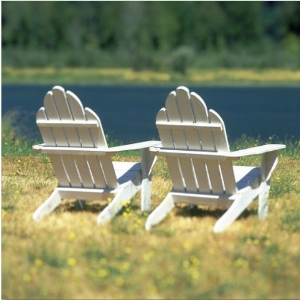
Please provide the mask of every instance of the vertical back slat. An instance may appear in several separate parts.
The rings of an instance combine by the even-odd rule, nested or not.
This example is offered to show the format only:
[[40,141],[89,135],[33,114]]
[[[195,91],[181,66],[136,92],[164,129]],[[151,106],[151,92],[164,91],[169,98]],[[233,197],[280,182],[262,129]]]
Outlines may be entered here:
[[[57,110],[60,120],[69,121],[70,121],[74,120],[70,110],[66,94],[63,88],[56,85],[53,89],[53,97]],[[65,133],[66,138],[68,145],[73,146],[81,146],[77,131],[76,132],[76,127],[65,127],[63,129]]]
[[166,159],[168,167],[173,184],[174,189],[177,190],[184,190],[185,188],[185,183],[184,183],[180,167],[178,159],[175,157],[166,157]]
[[[177,90],[176,96],[177,100],[177,105],[179,110],[180,118],[181,123],[194,123],[194,118],[188,89],[182,88]],[[182,171],[182,175],[184,178],[186,190],[188,192],[198,192],[198,187],[194,172],[194,168],[193,161],[189,158],[179,158],[180,166]],[[193,146],[195,148],[197,145],[197,137],[195,136],[196,132],[192,130],[188,130],[184,129],[186,130],[182,130],[183,136],[185,139],[185,143],[180,148],[192,149],[189,147]]]
[[114,168],[113,167],[112,160],[111,162],[110,156],[102,156],[98,158],[100,160],[103,171],[107,185],[110,188],[115,188],[119,185],[118,184]]
[[232,161],[230,160],[226,160],[224,161],[220,161],[221,174],[222,174],[225,191],[226,194],[235,194],[237,190],[235,178],[233,168]]
[[187,192],[197,192],[198,190],[198,186],[196,181],[195,180],[194,167],[190,158],[179,158],[180,166],[182,175],[184,180],[184,184]]
[[[81,121],[84,123],[86,120],[84,109],[81,102],[77,96],[73,93],[67,90],[66,94],[68,101],[68,102],[72,116],[75,121]],[[93,147],[95,146],[88,128],[78,127],[80,128],[76,128],[77,133],[79,140],[80,145],[83,147]]]
[[[186,123],[190,123],[192,124],[196,122],[194,115],[193,110],[192,102],[187,88],[180,88],[182,89],[177,89],[177,101],[180,114],[181,118],[181,121]],[[186,129],[184,133],[186,140],[186,145],[188,149],[199,150],[201,149],[200,139],[196,130],[192,130]]]
[[82,182],[79,175],[77,168],[76,163],[72,155],[65,155],[65,154],[60,156],[63,162],[66,172],[67,173],[70,180],[70,183],[72,187],[82,187]]
[[219,115],[219,114],[214,111],[215,110],[210,110],[209,113],[209,115],[211,123],[214,123],[221,124],[222,128],[222,131],[220,132],[216,131],[213,135],[214,135],[214,140],[216,148],[216,151],[229,151],[229,146],[226,132],[225,125],[222,119]]
[[208,176],[208,172],[207,170],[205,160],[196,158],[192,160],[195,168],[195,173],[197,180],[198,184],[199,192],[205,193],[209,193],[211,192],[211,188],[210,183]]
[[[51,128],[49,127],[38,126],[45,145],[50,146],[55,146],[56,144],[56,142],[53,136]],[[36,120],[39,121],[45,121],[47,120],[47,116],[44,107],[43,107],[39,109],[36,115]]]
[[[171,92],[167,98],[166,103],[166,109],[167,113],[168,121],[181,123],[181,117],[178,108],[176,96],[175,92]],[[172,130],[172,134],[173,138],[174,146],[177,149],[186,149],[187,147],[185,135],[183,130],[179,128],[175,127]]]
[[215,160],[211,159],[206,161],[207,168],[210,181],[212,190],[212,194],[213,193],[221,194],[225,192],[224,191],[221,173],[220,172],[219,164],[218,160]]
[[[197,189],[194,179],[193,173],[193,169],[190,158],[178,158],[177,161],[176,168],[177,170],[171,171],[177,173],[173,175],[177,180],[179,185],[178,188],[185,189],[189,191],[196,191]],[[184,90],[182,93],[170,93],[166,101],[166,107],[167,111],[168,121],[182,123],[182,118],[179,102],[185,102],[180,104],[182,106],[189,105],[187,96]],[[172,129],[173,140],[175,149],[188,149],[187,144],[186,133],[181,127],[177,127]],[[182,178],[179,181],[179,175]]]
[[[197,94],[193,92],[191,94],[191,99],[193,107],[194,114],[195,120],[196,122],[200,122],[209,123],[209,120],[207,107],[205,103],[201,97]],[[198,134],[200,140],[201,148],[201,149],[207,151],[211,151],[215,150],[214,144],[211,132],[204,130],[199,129]]]
[[[157,127],[158,131],[162,145],[163,147],[173,149],[174,147],[172,132],[171,130],[160,127]],[[167,113],[165,108],[161,108],[156,117],[156,122],[164,121],[168,121]]]
[[[181,190],[185,187],[178,162],[178,159],[175,157],[166,157],[167,162],[170,174],[173,184],[173,188],[176,190]],[[159,127],[158,130],[161,142],[163,147],[173,149],[174,147],[172,131],[171,130]],[[157,122],[162,121],[168,121],[168,117],[167,112],[165,108],[162,108],[158,113],[156,119]]]
[[[53,100],[53,95],[52,90],[45,95],[44,102],[45,111],[47,115],[47,119],[56,121],[60,120],[60,118],[57,111],[54,99]],[[68,146],[68,142],[63,128],[61,127],[53,127],[55,128],[51,128],[53,135],[53,137],[57,146]]]
[[70,180],[67,174],[63,163],[60,155],[52,154],[49,155],[50,160],[55,172],[56,176],[58,180],[58,185],[64,187],[68,187],[72,184],[70,184]]
[[91,174],[93,178],[95,185],[96,188],[107,188],[107,184],[105,180],[104,174],[102,169],[100,161],[99,162],[98,157],[94,156],[87,156],[87,161],[89,165],[90,171],[91,169]]
[[95,147],[102,147],[107,148],[107,142],[105,136],[100,119],[99,118],[95,112],[88,108],[85,108],[85,112],[86,118],[88,121],[96,121],[99,125],[99,127],[97,127],[89,128],[89,132],[92,139]]
[[94,186],[93,178],[88,164],[87,161],[86,157],[81,155],[75,155],[74,158],[77,168],[78,172],[79,172],[82,184],[83,187],[88,188],[93,188]]

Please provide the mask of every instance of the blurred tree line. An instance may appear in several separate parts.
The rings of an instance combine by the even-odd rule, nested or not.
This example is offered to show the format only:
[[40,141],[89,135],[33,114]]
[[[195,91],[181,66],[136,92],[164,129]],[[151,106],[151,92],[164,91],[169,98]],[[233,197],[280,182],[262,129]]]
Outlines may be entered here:
[[188,67],[211,68],[223,67],[230,68],[240,67],[245,68],[300,68],[300,2],[279,1],[243,2],[236,1],[206,2],[182,1],[178,2],[162,1],[108,1],[48,1],[44,2],[28,1],[2,1],[2,66],[23,67],[131,67],[135,69],[173,70],[184,73]]

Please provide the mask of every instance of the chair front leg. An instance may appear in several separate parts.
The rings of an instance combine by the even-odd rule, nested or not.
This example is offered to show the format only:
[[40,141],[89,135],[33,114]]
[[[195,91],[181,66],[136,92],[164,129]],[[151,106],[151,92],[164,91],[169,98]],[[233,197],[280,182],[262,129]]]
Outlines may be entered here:
[[216,223],[213,230],[215,233],[219,233],[223,231],[237,219],[248,206],[258,195],[260,191],[260,187],[253,189],[250,187],[244,189],[242,193],[239,194],[237,199],[234,200],[232,204],[228,209]]
[[158,156],[154,156],[150,153],[149,148],[145,148],[141,150],[141,155],[142,173],[141,194],[141,211],[150,211],[151,209],[151,196],[152,174],[152,169],[156,162]]
[[33,215],[33,219],[36,221],[38,221],[44,217],[44,216],[49,214],[60,204],[62,200],[58,190],[56,189],[55,189],[48,199],[37,209]]
[[258,215],[261,220],[265,219],[267,217],[268,211],[268,199],[270,187],[270,182],[268,181],[263,181],[260,186],[260,190],[258,202]]
[[148,232],[150,230],[152,226],[156,225],[162,221],[167,215],[175,206],[171,193],[169,193],[166,197],[156,208],[148,217],[146,221],[145,228]]
[[98,216],[97,221],[98,224],[102,224],[106,223],[112,219],[122,208],[130,199],[134,197],[134,196],[138,191],[140,189],[131,182],[128,182],[119,187],[117,193],[113,199]]

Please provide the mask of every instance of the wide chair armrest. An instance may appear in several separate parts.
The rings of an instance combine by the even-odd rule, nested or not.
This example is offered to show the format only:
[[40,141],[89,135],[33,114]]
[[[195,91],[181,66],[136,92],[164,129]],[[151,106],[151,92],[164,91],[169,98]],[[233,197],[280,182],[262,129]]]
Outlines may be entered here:
[[217,159],[221,160],[228,159],[239,159],[240,157],[252,155],[257,155],[275,151],[286,148],[286,146],[281,144],[269,144],[271,145],[266,145],[254,147],[246,149],[231,152],[223,151],[204,151],[179,149],[163,148],[161,146],[155,145],[154,147],[150,147],[150,151],[156,154],[156,155],[165,156],[192,157],[190,158],[197,157],[202,157],[208,159]]
[[281,150],[286,148],[286,145],[282,144],[270,144],[266,145],[258,146],[240,150],[234,151],[229,153],[228,156],[233,157],[239,158],[244,156],[255,155],[263,154],[269,152]]
[[150,140],[152,141],[147,141],[135,143],[124,145],[116,146],[107,148],[106,151],[108,152],[112,152],[114,153],[124,151],[136,150],[148,148],[161,145],[161,142],[159,141]]
[[238,158],[251,155],[261,155],[260,168],[261,180],[264,181],[269,181],[274,170],[278,162],[278,154],[279,150],[287,148],[286,147],[286,145],[280,144],[271,144],[267,145],[259,146],[241,150],[231,152],[230,154],[233,158],[234,157]]
[[154,154],[158,156],[168,156],[196,158],[200,158],[208,160],[210,159],[225,160],[236,160],[244,156],[255,155],[261,155],[261,180],[268,181],[278,162],[278,151],[282,149],[286,148],[286,146],[282,144],[270,144],[231,152],[223,151],[213,152],[215,151],[204,151],[177,149],[173,149],[163,148],[156,146],[149,149]]
[[32,146],[32,149],[38,153],[51,154],[59,154],[82,155],[108,155],[106,154],[112,155],[118,152],[123,151],[136,150],[149,148],[153,146],[159,145],[161,143],[158,141],[147,141],[125,145],[117,146],[108,148],[108,147],[80,147],[58,146],[47,146],[44,144],[40,144]]

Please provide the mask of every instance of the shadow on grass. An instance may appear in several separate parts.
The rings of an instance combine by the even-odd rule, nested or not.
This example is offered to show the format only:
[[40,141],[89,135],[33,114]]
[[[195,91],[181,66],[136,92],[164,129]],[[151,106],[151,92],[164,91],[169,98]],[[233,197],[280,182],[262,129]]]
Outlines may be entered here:
[[79,213],[85,211],[83,212],[100,213],[108,204],[109,203],[105,200],[95,201],[75,200],[64,200],[61,204],[56,210],[60,212],[68,212]]
[[[217,219],[216,220],[220,218],[226,211],[225,209],[201,207],[194,205],[186,205],[177,210],[176,215],[183,217],[195,217],[199,218],[210,217]],[[257,211],[254,209],[247,209],[237,218],[240,219],[247,219],[248,217],[255,216],[257,215]]]

